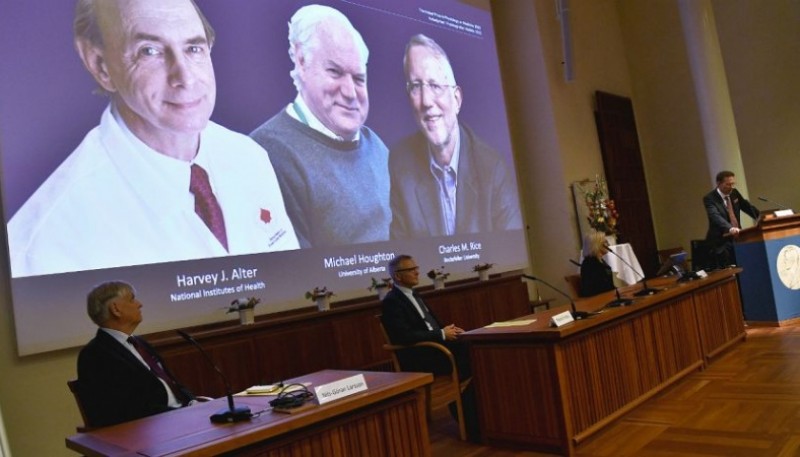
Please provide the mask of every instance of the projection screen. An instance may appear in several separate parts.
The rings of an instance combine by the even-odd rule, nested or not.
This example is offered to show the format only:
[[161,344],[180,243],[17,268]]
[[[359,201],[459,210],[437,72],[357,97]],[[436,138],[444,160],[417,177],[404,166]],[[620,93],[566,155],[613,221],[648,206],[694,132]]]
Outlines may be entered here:
[[[72,26],[75,2],[0,2],[0,54],[5,63],[0,71],[0,152],[2,159],[2,199],[9,243],[13,308],[19,355],[26,355],[85,344],[96,330],[85,313],[85,294],[99,282],[116,279],[132,282],[143,305],[144,321],[136,332],[144,333],[233,319],[224,309],[234,298],[255,296],[262,300],[255,313],[264,314],[310,306],[303,294],[318,285],[335,291],[334,301],[365,295],[372,279],[387,278],[386,263],[396,254],[411,253],[424,271],[442,267],[455,278],[476,276],[471,270],[479,263],[495,263],[492,273],[524,268],[528,262],[522,221],[500,230],[479,228],[448,235],[416,235],[412,238],[387,236],[366,242],[303,246],[284,250],[141,262],[138,254],[152,248],[149,239],[174,237],[174,243],[185,242],[189,234],[153,233],[148,224],[137,224],[143,238],[133,243],[124,240],[134,218],[103,219],[105,214],[120,214],[117,201],[97,205],[88,217],[52,221],[49,231],[69,230],[98,243],[42,241],[46,247],[35,268],[16,260],[35,250],[32,244],[40,229],[35,218],[19,216],[37,190],[70,162],[69,157],[99,123],[109,103],[83,65],[73,45]],[[465,2],[438,0],[372,0],[350,1],[329,0],[316,2],[336,8],[348,18],[369,48],[367,79],[369,110],[364,125],[387,146],[390,159],[403,139],[418,132],[403,71],[405,45],[415,33],[434,39],[447,53],[462,97],[457,121],[469,127],[483,146],[496,152],[514,190],[515,211],[519,211],[517,186],[490,11]],[[197,4],[217,33],[211,56],[216,82],[216,101],[210,121],[244,137],[291,104],[297,93],[291,77],[287,24],[294,13],[309,2],[284,0],[199,0]],[[253,180],[244,172],[242,185],[259,192],[269,188],[270,176]],[[115,183],[103,179],[92,189],[92,199],[115,193]],[[333,219],[317,221],[317,227],[335,230],[336,221],[347,221],[347,209]],[[392,169],[383,161],[388,175],[374,180],[374,192],[385,192]],[[137,175],[128,177],[144,190],[157,184]],[[261,221],[269,222],[281,212],[262,208]],[[282,173],[275,154],[266,149],[276,174]],[[33,214],[46,215],[50,201],[44,200]],[[458,187],[471,185],[467,173],[459,176]],[[160,205],[159,197],[138,203],[147,207]],[[364,179],[364,175],[353,173],[352,182]],[[357,199],[343,206],[358,207]],[[388,189],[391,194],[409,189]],[[393,208],[382,208],[390,217]],[[287,212],[293,213],[287,197]]]

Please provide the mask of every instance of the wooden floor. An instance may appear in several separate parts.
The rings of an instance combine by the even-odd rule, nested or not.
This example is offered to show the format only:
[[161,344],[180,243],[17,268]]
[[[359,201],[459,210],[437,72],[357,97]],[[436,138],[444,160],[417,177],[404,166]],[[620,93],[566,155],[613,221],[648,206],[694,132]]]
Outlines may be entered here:
[[[748,329],[746,341],[715,361],[704,371],[693,373],[662,393],[646,402],[579,446],[575,457],[781,457],[800,456],[800,327]],[[494,448],[459,441],[456,425],[444,409],[437,412],[431,425],[432,452],[434,457],[475,456],[515,456],[548,457],[552,454]]]

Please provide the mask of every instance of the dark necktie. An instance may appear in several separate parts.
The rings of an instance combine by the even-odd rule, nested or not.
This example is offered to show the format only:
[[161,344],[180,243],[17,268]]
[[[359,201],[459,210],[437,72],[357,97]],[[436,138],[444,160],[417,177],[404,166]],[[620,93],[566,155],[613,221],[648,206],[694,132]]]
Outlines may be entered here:
[[730,222],[733,227],[738,228],[740,227],[737,219],[735,215],[730,196],[726,196],[725,201]]
[[441,329],[437,321],[432,315],[427,307],[421,298],[418,294],[413,294],[414,297],[421,309],[423,314],[423,319],[431,326],[432,330],[439,330]]
[[195,211],[223,246],[228,250],[228,245],[224,218],[219,204],[212,191],[207,173],[203,168],[196,164],[192,164],[191,168],[190,191],[195,197]]
[[166,382],[176,399],[182,404],[186,404],[189,399],[180,388],[174,378],[167,373],[152,353],[149,352],[143,345],[139,343],[136,337],[129,336],[127,340],[137,351],[153,373],[158,377]]

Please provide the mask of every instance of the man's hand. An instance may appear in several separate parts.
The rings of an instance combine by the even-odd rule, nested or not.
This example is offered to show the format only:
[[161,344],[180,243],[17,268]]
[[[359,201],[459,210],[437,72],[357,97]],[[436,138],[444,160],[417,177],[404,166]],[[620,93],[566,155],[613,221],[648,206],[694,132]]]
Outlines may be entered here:
[[735,237],[739,235],[740,229],[736,227],[732,227],[729,229],[729,233],[733,236]]
[[456,340],[459,335],[465,331],[462,328],[458,327],[453,324],[451,324],[443,328],[444,331],[445,339],[451,341]]

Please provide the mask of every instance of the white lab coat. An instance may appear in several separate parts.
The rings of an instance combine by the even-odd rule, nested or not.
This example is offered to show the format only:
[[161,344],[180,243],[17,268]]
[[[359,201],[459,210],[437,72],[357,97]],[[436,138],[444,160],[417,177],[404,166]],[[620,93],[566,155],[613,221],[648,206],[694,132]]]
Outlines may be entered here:
[[80,144],[37,190],[11,219],[8,228],[12,275],[16,277],[233,255],[299,249],[298,241],[285,209],[281,192],[267,152],[250,138],[210,122],[201,134],[200,148],[194,161],[206,169],[214,192],[223,211],[229,247],[228,253],[194,211],[194,197],[189,191],[190,163],[165,156],[150,149],[114,118],[109,106],[102,115],[100,125],[91,130]]

